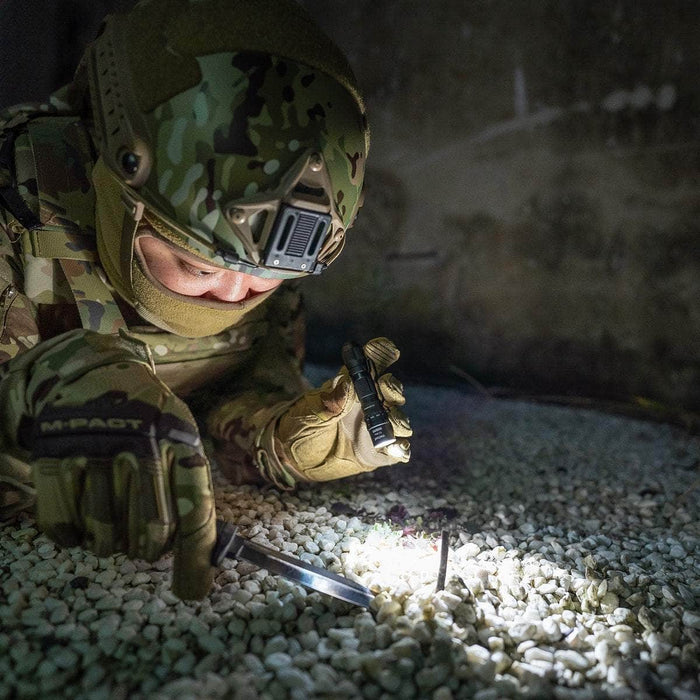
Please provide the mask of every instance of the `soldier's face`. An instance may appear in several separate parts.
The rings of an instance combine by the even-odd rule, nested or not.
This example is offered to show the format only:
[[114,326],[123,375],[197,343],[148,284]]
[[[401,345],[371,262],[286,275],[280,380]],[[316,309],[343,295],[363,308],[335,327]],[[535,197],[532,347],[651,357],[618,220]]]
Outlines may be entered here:
[[281,285],[281,279],[266,279],[244,273],[210,265],[184,252],[162,240],[151,236],[142,236],[136,239],[137,250],[152,276],[164,286],[172,291],[182,295],[227,302],[239,302]]

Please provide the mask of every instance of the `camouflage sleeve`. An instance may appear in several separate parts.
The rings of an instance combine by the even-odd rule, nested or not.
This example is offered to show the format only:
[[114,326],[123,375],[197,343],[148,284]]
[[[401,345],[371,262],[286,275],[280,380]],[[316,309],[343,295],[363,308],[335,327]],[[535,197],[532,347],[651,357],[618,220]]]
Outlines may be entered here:
[[3,377],[15,357],[28,351],[38,343],[39,337],[36,306],[23,294],[22,275],[12,243],[13,237],[4,211],[0,208],[0,398],[0,449],[0,519],[4,519],[30,506],[33,501],[34,492],[32,487],[30,466],[21,455],[16,454],[18,422],[13,420],[13,404],[5,397],[13,395],[10,381]]
[[5,129],[9,129],[35,115],[58,114],[74,114],[80,111],[84,95],[84,89],[80,84],[70,83],[56,90],[46,102],[28,102],[1,108],[0,113],[0,133]]
[[[36,306],[24,294],[24,276],[19,239],[23,228],[3,206],[4,197],[0,196],[0,366],[22,352],[34,346],[39,340]],[[0,160],[0,195],[6,190],[12,188],[12,178],[5,155]],[[0,155],[4,141],[2,133],[5,120],[25,114],[20,110],[0,112]]]
[[[33,489],[31,483],[31,470],[23,455],[18,454],[17,419],[15,402],[10,403],[8,397],[16,397],[16,373],[11,380],[9,370],[15,359],[37,346],[40,340],[38,308],[24,293],[24,278],[18,239],[21,232],[17,229],[18,223],[0,204],[0,395],[2,399],[0,414],[0,520],[30,506],[33,499]],[[67,97],[70,93],[70,88],[64,88],[51,97],[48,104],[23,104],[0,110],[0,146],[3,142],[3,135],[31,119],[32,115],[65,112],[72,108]],[[12,187],[12,178],[7,166],[0,165],[0,187]]]
[[269,312],[270,328],[267,335],[259,344],[260,348],[250,365],[224,399],[210,404],[214,406],[206,417],[206,428],[214,443],[215,459],[225,476],[235,483],[263,483],[270,480],[266,466],[269,454],[262,444],[269,431],[269,427],[282,412],[310,387],[303,374],[305,325],[302,300],[298,285],[286,282],[272,297]]
[[0,226],[0,365],[35,346],[39,341],[39,331],[36,306],[23,292],[21,277],[10,254],[5,254],[9,243],[5,246],[6,236]]

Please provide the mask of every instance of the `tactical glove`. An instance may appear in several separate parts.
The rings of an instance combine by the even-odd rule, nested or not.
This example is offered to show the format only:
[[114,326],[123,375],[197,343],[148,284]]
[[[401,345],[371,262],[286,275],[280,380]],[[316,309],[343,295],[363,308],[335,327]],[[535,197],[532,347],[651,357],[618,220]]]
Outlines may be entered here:
[[[410,457],[410,437],[412,433],[408,420],[399,407],[405,403],[401,383],[392,375],[383,372],[399,358],[399,351],[391,341],[385,338],[377,338],[366,344],[364,350],[374,370],[378,388],[387,410],[397,440],[393,445],[377,450],[372,444],[354,388],[346,369],[342,368],[337,376],[291,402],[267,409],[261,409],[252,419],[258,423],[265,421],[265,427],[258,432],[255,443],[257,471],[263,480],[271,481],[281,488],[290,489],[299,481],[325,481],[344,477],[400,462],[407,462]],[[241,453],[236,443],[246,436],[235,433],[251,431],[239,418],[234,418],[239,411],[234,400],[216,411],[208,424],[215,439],[217,461],[225,465],[224,471],[235,480],[236,469],[230,464]],[[237,472],[243,475],[240,481],[251,481],[251,461],[241,460]]]
[[[135,346],[126,339],[79,331],[44,355],[34,372],[45,377],[48,394],[38,402],[31,445],[38,525],[49,537],[66,546],[83,545],[101,557],[119,551],[152,561],[172,548],[174,552],[173,590],[180,598],[197,599],[206,596],[212,583],[211,554],[215,539],[215,512],[210,470],[194,420],[186,405],[157,379],[147,361],[133,352]],[[50,368],[56,368],[51,379],[45,375]]]

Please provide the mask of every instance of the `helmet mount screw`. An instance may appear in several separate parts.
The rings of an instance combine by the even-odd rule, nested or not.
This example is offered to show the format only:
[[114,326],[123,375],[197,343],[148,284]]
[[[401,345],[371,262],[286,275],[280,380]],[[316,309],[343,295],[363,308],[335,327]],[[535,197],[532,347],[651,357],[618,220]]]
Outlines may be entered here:
[[233,223],[237,225],[243,225],[246,221],[246,216],[245,212],[241,209],[235,208],[229,212],[230,217]]
[[317,153],[313,153],[309,159],[309,165],[310,169],[314,172],[320,172],[323,167],[323,162],[321,156]]
[[136,154],[131,151],[127,151],[122,154],[121,159],[121,166],[124,172],[130,175],[134,175],[138,170],[140,162],[139,158]]

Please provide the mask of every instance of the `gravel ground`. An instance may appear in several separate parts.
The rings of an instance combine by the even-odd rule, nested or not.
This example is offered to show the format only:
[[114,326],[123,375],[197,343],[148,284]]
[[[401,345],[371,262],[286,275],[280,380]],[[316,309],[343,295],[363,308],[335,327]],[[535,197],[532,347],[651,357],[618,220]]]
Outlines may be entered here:
[[[219,515],[237,522],[246,536],[362,582],[376,593],[370,612],[313,592],[242,562],[226,561],[207,600],[198,604],[179,602],[169,591],[171,561],[167,557],[153,564],[118,556],[98,558],[77,548],[62,550],[38,533],[28,516],[0,528],[0,698],[433,698],[671,698],[683,700],[700,697],[700,558],[697,490],[687,491],[697,477],[700,440],[670,427],[591,411],[468,396],[453,390],[409,386],[409,410],[416,433],[412,463],[332,484],[303,487],[293,494],[227,485],[217,477]],[[445,590],[436,593],[440,533],[449,531],[450,549]]]

